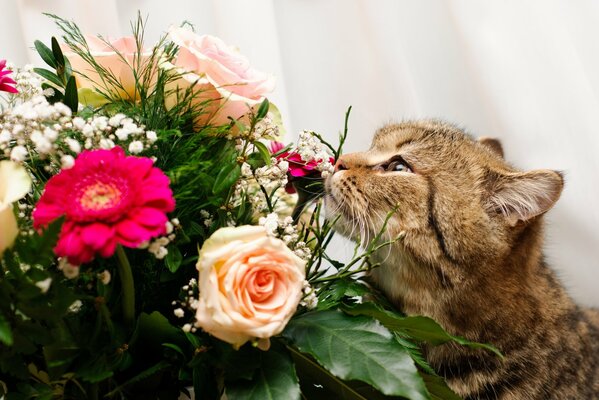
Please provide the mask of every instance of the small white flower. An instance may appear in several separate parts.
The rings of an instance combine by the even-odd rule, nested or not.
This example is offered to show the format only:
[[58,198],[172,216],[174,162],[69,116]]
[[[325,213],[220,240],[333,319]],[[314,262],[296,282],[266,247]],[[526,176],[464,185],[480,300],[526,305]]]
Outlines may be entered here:
[[84,136],[89,138],[93,137],[94,133],[94,131],[93,127],[89,124],[86,124],[80,129]]
[[205,219],[210,217],[211,216],[210,213],[205,210],[201,209],[203,210],[199,210],[201,211],[199,212],[201,217]]
[[23,146],[19,145],[20,146],[15,146],[11,151],[10,156],[11,160],[17,162],[23,162],[26,158],[28,154],[28,153],[27,149]]
[[168,254],[168,250],[164,247],[159,247],[159,248],[154,255],[156,258],[157,259],[163,259]]
[[67,138],[66,137],[65,142],[69,148],[73,153],[78,154],[81,152],[81,144],[76,140],[72,138]]
[[69,155],[63,155],[61,158],[61,168],[64,169],[69,169],[73,167],[75,163],[75,160],[73,156]]
[[241,166],[241,175],[244,177],[252,177],[252,171],[251,167],[248,163],[244,162]]
[[267,231],[270,235],[275,235],[279,225],[279,219],[277,213],[274,213],[274,212],[269,214],[265,217],[261,217],[259,220],[259,225],[261,225],[265,227]]
[[39,288],[40,288],[41,292],[45,294],[49,289],[52,282],[52,278],[49,277],[41,281],[36,282],[35,285],[36,286]]
[[8,143],[12,139],[12,135],[8,130],[4,129],[0,132],[0,144],[4,143]]
[[192,327],[192,325],[188,323],[184,325],[183,324],[182,330],[187,333],[189,333],[191,331]]
[[173,218],[171,221],[174,226],[179,226],[180,224],[180,222],[178,218]]
[[183,318],[184,316],[184,310],[180,308],[178,308],[174,310],[174,315],[178,318]]
[[134,141],[129,144],[129,152],[133,154],[138,154],[142,152],[143,150],[143,143],[140,141]]
[[76,300],[69,306],[68,311],[72,313],[77,313],[81,308],[83,304],[82,304],[81,300]]
[[126,141],[129,137],[130,131],[123,128],[119,128],[114,132],[120,141]]
[[115,147],[115,145],[113,141],[109,139],[101,139],[100,142],[100,148],[102,149],[109,150]]
[[86,123],[86,122],[83,118],[79,117],[74,117],[71,122],[73,127],[74,128],[80,131],[85,127]]
[[157,141],[157,136],[156,132],[152,131],[147,131],[146,133],[146,137],[150,143],[153,143]]
[[166,223],[166,232],[167,234],[171,234],[173,232],[174,228],[172,222],[168,221]]
[[110,283],[111,279],[111,275],[110,271],[106,270],[102,271],[102,272],[97,274],[97,277],[103,285],[107,285]]
[[100,117],[95,117],[92,122],[92,126],[97,130],[104,130],[107,128],[108,124],[108,119],[104,116],[98,116]]
[[56,140],[58,137],[58,132],[55,130],[49,127],[46,127],[44,131],[44,135],[46,139],[52,142],[56,141]]
[[121,114],[119,113],[110,118],[108,122],[110,126],[116,127],[120,125],[122,120],[126,118],[127,117],[123,114]]

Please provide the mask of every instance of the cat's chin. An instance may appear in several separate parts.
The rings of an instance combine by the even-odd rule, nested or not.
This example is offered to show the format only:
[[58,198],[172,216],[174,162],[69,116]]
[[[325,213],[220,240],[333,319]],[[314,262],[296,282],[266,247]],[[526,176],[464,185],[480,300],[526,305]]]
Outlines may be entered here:
[[327,193],[325,197],[325,213],[328,220],[335,221],[334,228],[335,231],[345,237],[353,241],[357,241],[360,240],[360,235],[359,222],[350,216],[350,211],[338,200],[335,197],[332,193]]

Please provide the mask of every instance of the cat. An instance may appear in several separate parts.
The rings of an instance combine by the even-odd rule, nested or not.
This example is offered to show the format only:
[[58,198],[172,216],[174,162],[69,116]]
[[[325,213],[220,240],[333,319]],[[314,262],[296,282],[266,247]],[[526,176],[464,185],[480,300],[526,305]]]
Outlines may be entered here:
[[327,179],[325,202],[329,211],[341,214],[336,229],[350,238],[367,240],[380,230],[387,213],[397,207],[387,226],[387,238],[393,238],[404,232],[403,239],[373,256],[382,266],[371,270],[369,279],[401,310],[409,315],[424,315],[435,319],[449,332],[477,342],[493,344],[504,354],[503,360],[490,352],[451,344],[423,348],[427,360],[455,392],[466,399],[599,399],[599,311],[580,307],[573,302],[543,258],[543,215],[558,201],[564,185],[563,174],[550,170],[519,171],[505,162],[500,141],[488,138],[476,140],[457,127],[440,121],[425,120],[388,125],[378,130],[368,151],[343,155],[337,161],[333,175]]

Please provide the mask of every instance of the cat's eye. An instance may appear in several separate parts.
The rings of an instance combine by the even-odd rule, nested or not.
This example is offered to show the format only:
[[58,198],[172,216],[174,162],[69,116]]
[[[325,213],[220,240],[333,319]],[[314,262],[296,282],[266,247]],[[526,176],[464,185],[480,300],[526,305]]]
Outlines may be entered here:
[[411,172],[410,168],[404,163],[400,161],[395,161],[393,162],[392,162],[388,165],[386,170],[392,172]]
[[411,168],[408,165],[403,159],[399,159],[401,160],[396,160],[392,161],[386,166],[385,170],[389,172],[412,172]]

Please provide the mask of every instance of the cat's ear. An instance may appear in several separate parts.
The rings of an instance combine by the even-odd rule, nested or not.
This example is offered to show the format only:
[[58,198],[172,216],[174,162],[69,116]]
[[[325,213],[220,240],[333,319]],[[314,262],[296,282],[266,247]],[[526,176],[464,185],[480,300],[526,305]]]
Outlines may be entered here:
[[492,174],[489,183],[489,194],[486,204],[487,211],[502,214],[510,226],[514,226],[520,221],[527,221],[548,211],[556,203],[560,196],[564,185],[564,180],[562,174],[556,171],[548,170],[536,170],[531,172],[500,174]]
[[500,141],[497,139],[489,137],[482,137],[478,139],[479,143],[480,143],[496,154],[503,159],[504,155],[503,148]]

